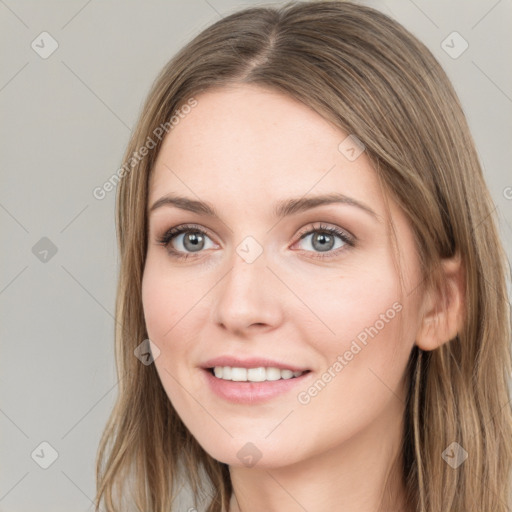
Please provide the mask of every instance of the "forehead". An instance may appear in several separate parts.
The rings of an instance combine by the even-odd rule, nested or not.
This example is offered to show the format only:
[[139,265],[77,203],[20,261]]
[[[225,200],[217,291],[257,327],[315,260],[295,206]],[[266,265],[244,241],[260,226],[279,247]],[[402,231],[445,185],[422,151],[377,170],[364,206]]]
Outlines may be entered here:
[[337,192],[372,201],[374,206],[381,196],[374,171],[364,151],[356,160],[349,160],[339,146],[350,136],[325,119],[309,107],[284,94],[252,85],[247,84],[214,89],[195,96],[198,104],[166,135],[153,170],[150,187],[149,204],[162,195],[171,192],[198,196],[215,204],[220,199],[238,201],[254,206],[264,201],[308,194]]

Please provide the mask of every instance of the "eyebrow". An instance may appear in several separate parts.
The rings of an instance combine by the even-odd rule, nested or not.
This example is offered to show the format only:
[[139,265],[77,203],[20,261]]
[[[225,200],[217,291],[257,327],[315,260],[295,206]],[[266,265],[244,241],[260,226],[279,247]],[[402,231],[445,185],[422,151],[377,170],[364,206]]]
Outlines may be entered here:
[[[281,218],[309,210],[319,206],[333,204],[343,204],[356,207],[369,214],[378,221],[381,222],[381,217],[367,205],[351,197],[338,193],[333,193],[329,194],[309,197],[292,198],[278,202],[274,207],[273,211],[274,217]],[[215,208],[211,203],[190,199],[185,197],[168,194],[155,201],[148,211],[150,213],[163,206],[172,206],[201,215],[220,218]]]

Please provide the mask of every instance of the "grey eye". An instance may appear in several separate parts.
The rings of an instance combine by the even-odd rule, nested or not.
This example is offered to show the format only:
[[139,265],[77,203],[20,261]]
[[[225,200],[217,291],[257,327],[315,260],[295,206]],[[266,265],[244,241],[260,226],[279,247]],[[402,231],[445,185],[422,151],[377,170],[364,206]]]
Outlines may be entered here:
[[[310,244],[315,251],[322,252],[330,251],[341,247],[347,243],[338,235],[328,233],[317,230],[304,236],[299,242],[310,239]],[[336,247],[336,237],[340,242]]]
[[[172,240],[172,244],[176,250],[186,252],[199,252],[205,248],[205,243],[207,238],[209,239],[205,234],[195,231],[189,230],[178,235]],[[184,247],[178,247],[175,245],[180,244]]]

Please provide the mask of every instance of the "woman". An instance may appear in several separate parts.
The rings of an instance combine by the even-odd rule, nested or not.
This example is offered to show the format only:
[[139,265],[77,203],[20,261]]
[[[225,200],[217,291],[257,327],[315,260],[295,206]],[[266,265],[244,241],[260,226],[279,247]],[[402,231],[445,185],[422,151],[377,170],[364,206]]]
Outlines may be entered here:
[[294,2],[278,8],[250,8],[225,17],[198,35],[165,67],[152,88],[129,145],[118,186],[117,221],[121,263],[117,305],[116,353],[120,383],[120,394],[99,449],[97,508],[102,500],[108,511],[124,510],[132,500],[143,511],[181,510],[174,500],[182,485],[191,485],[195,505],[211,512],[296,511],[506,511],[510,489],[512,421],[507,382],[511,371],[504,252],[499,240],[491,201],[463,112],[450,82],[430,52],[399,24],[373,9],[345,2]]

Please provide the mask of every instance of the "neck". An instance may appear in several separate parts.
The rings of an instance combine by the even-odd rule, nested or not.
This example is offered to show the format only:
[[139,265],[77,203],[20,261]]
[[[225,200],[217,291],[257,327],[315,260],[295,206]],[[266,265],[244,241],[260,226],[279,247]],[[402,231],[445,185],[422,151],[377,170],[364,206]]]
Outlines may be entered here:
[[389,414],[388,421],[377,425],[371,425],[365,430],[329,451],[287,466],[265,468],[230,466],[230,474],[234,492],[231,499],[229,512],[255,512],[263,510],[270,512],[322,512],[326,510],[335,510],[339,512],[409,512],[406,502],[402,470],[401,445],[402,441],[403,407],[402,414]]

